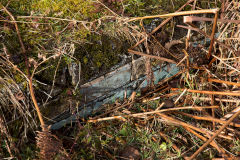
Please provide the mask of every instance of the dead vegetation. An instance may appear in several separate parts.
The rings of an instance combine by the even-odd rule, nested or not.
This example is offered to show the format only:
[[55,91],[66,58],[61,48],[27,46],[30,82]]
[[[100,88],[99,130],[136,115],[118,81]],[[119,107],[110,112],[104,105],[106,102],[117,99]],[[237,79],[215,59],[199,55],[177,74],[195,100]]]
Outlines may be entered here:
[[[148,87],[141,90],[141,93],[133,92],[131,97],[126,97],[121,101],[106,105],[87,119],[80,119],[72,126],[66,126],[52,134],[45,123],[46,119],[39,108],[39,99],[35,95],[34,88],[37,88],[34,76],[46,68],[38,69],[43,63],[60,58],[65,55],[77,61],[81,68],[81,63],[74,57],[75,49],[73,44],[67,44],[63,45],[50,54],[38,54],[38,58],[34,57],[28,57],[18,26],[18,22],[7,8],[1,5],[3,12],[10,17],[9,23],[13,24],[16,32],[25,64],[25,68],[15,63],[7,48],[3,45],[0,55],[1,74],[0,79],[0,102],[1,106],[0,117],[1,140],[0,158],[5,158],[6,154],[1,153],[7,151],[10,158],[22,158],[18,148],[26,139],[30,140],[27,128],[36,129],[39,124],[36,120],[35,109],[38,116],[42,130],[37,133],[36,146],[31,148],[35,151],[37,146],[40,150],[37,157],[41,159],[165,159],[240,159],[239,120],[240,109],[238,96],[240,96],[239,87],[239,55],[240,51],[239,44],[240,37],[239,14],[240,2],[224,0],[206,3],[195,0],[189,0],[174,13],[164,14],[154,16],[132,17],[125,17],[119,13],[115,13],[112,6],[106,6],[103,1],[96,1],[113,15],[100,18],[90,22],[51,17],[26,17],[22,16],[18,18],[29,19],[27,18],[48,19],[67,22],[71,30],[78,22],[86,31],[102,33],[99,28],[103,27],[105,34],[109,34],[113,37],[125,37],[133,46],[128,49],[128,53],[146,57],[146,77],[148,81]],[[180,72],[169,78],[164,79],[157,84],[153,84],[154,76],[151,69],[152,64],[160,66],[164,63],[173,63],[180,68]],[[8,128],[15,125],[25,132],[13,136],[23,138],[17,141],[12,138],[11,132]],[[162,19],[160,24],[148,31],[145,24],[147,20],[160,19]],[[164,27],[176,19],[184,20],[180,24],[172,25],[168,35],[164,35]],[[58,63],[54,75],[50,91],[43,104],[48,102],[54,89]],[[71,95],[77,93],[77,87],[80,82],[80,72],[78,80],[67,94]],[[110,26],[110,30],[106,29],[108,21],[115,21]],[[20,81],[13,77],[17,73]],[[192,8],[188,11],[184,10],[188,6]],[[179,40],[179,33],[184,36]],[[124,7],[120,11],[124,13]],[[29,94],[23,90],[29,90]],[[13,124],[21,122],[21,125]],[[34,154],[28,157],[36,157]]]

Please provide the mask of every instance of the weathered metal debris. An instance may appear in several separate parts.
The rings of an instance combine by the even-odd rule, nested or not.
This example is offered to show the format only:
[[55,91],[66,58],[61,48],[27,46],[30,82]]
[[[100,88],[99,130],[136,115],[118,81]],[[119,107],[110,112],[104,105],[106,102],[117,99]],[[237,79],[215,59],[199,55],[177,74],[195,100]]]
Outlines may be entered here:
[[[70,112],[64,113],[59,116],[54,120],[58,122],[51,125],[51,129],[54,130],[58,129],[69,123],[74,122],[79,118],[85,118],[89,116],[101,106],[104,104],[113,102],[117,99],[123,99],[125,95],[129,97],[133,91],[138,91],[142,88],[147,86],[147,81],[145,75],[145,59],[146,58],[142,57],[133,61],[111,72],[92,81],[80,86],[80,91],[83,96],[84,102],[78,109],[77,114],[72,115]],[[154,83],[156,84],[160,81],[175,74],[179,71],[179,68],[174,64],[162,63],[161,67],[158,65],[152,68],[154,75]]]

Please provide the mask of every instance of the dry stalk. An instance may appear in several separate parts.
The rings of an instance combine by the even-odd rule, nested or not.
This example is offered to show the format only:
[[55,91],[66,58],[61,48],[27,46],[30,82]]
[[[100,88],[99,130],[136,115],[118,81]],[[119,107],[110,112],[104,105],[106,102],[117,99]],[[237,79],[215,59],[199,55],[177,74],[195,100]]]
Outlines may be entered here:
[[226,127],[240,114],[240,110],[234,114],[219,130],[209,139],[208,140],[205,144],[200,147],[190,158],[190,160],[194,159],[199,153],[213,141]]
[[[199,17],[197,16],[185,16],[184,18],[187,22],[200,21],[206,21],[213,22],[214,20],[214,18]],[[222,19],[217,19],[218,22],[225,23],[234,23],[239,24],[240,22],[240,20],[236,20]]]
[[[222,124],[224,124],[227,122],[224,120],[222,120],[208,116],[206,117],[195,116],[187,113],[176,111],[174,113],[180,114],[193,118],[197,120],[202,120],[206,121],[215,122]],[[235,123],[231,122],[232,123],[228,124],[234,127],[240,127],[240,124]]]
[[[187,89],[187,92],[196,93],[204,94],[215,95],[223,95],[236,96],[240,96],[240,92],[225,92],[213,91],[201,90],[197,90]],[[177,91],[183,91],[186,89],[175,88],[171,88],[171,90],[175,91],[179,90]]]
[[[236,99],[237,100],[233,99],[229,99],[215,98],[215,101],[223,102],[236,103],[240,103],[240,100]],[[210,101],[211,101],[211,98],[207,97],[199,97],[193,96],[191,97],[195,100]]]
[[[204,130],[199,128],[187,123],[183,122],[172,117],[165,115],[167,114],[159,113],[155,113],[157,114],[163,119],[165,119],[167,123],[168,122],[174,124],[178,126],[180,125],[181,126],[190,128],[203,134],[207,135],[209,134],[213,135],[215,133],[208,130]],[[232,140],[232,137],[224,135],[217,135],[220,137],[230,140]]]
[[[28,80],[29,84],[30,94],[36,110],[38,115],[39,121],[40,119],[41,126],[44,130],[45,124],[44,122],[39,108],[34,94],[32,82],[32,77],[30,75],[29,68],[29,64],[28,59],[26,55],[26,50],[23,43],[18,27],[17,23],[16,22],[14,23],[15,27],[18,37],[19,41],[21,46],[22,52],[24,55],[25,59],[25,63],[27,70],[28,76]],[[4,10],[10,17],[13,20],[11,21],[15,21],[15,19],[13,15],[0,3],[0,5]]]
[[221,60],[221,64],[222,63],[228,67],[234,70],[239,73],[240,73],[240,71],[237,69],[233,67],[225,62],[220,58],[214,55],[213,56],[213,57],[219,60],[220,62]]
[[[181,25],[177,25],[177,27],[185,28],[186,29],[190,29],[200,33],[208,38],[211,38],[211,36],[207,35],[205,32],[198,28],[196,26],[189,22],[186,23],[189,24],[191,26],[193,27],[190,27]],[[213,40],[218,43],[220,45],[224,47],[233,51],[234,52],[235,52],[234,48],[230,47],[227,45],[223,43],[216,39]]]
[[[44,159],[53,159],[53,158],[55,155],[63,150],[63,148],[61,144],[61,141],[58,139],[48,131],[48,129],[45,125],[43,118],[38,105],[37,102],[34,92],[32,81],[33,75],[34,77],[34,71],[32,75],[30,75],[29,66],[29,61],[26,54],[26,50],[23,43],[18,27],[17,23],[15,22],[14,24],[20,43],[22,51],[23,56],[24,54],[25,60],[25,66],[26,64],[28,78],[27,79],[29,85],[29,89],[32,101],[33,101],[35,109],[36,109],[38,117],[40,121],[42,130],[41,132],[38,132],[37,141],[37,145],[40,149],[39,158]],[[15,19],[11,13],[0,3],[0,5],[4,10],[10,17],[13,20],[11,21],[15,21]],[[65,158],[63,159],[67,159],[67,154],[65,152]]]
[[[206,140],[208,139],[203,136],[199,134],[193,130],[187,127],[184,127],[185,129],[199,138],[204,141],[208,141]],[[219,147],[215,141],[213,141],[209,144],[211,145],[215,148],[216,148],[219,153],[225,154],[225,150]]]
[[232,82],[220,80],[216,79],[208,78],[208,82],[222,83],[229,85],[231,85],[240,87],[240,83]]
[[[157,27],[149,34],[152,35],[157,31],[163,26],[169,22],[173,17],[170,17],[165,20]],[[185,6],[186,6],[194,1],[195,0],[190,0],[188,1],[175,12],[180,12],[181,10],[185,8]],[[144,42],[145,38],[142,39],[133,46],[129,48],[131,49],[131,50],[135,48],[140,44],[143,42]]]
[[140,55],[141,56],[145,56],[149,58],[157,59],[158,60],[167,62],[171,63],[175,63],[175,64],[177,63],[173,60],[162,57],[151,55],[136,51],[129,49],[128,48],[128,52],[132,54]]
[[125,122],[126,118],[135,117],[139,117],[151,114],[154,114],[163,112],[174,111],[182,109],[194,109],[192,110],[199,109],[205,109],[214,108],[218,108],[218,106],[200,106],[202,107],[194,106],[189,106],[187,107],[179,107],[167,109],[158,110],[149,112],[139,113],[134,114],[130,114],[126,116],[117,116],[107,117],[103,118],[95,119],[88,120],[88,122],[92,122],[94,123],[102,121],[111,120],[117,119],[124,120]]
[[219,8],[216,12],[215,10],[215,14],[214,21],[212,30],[211,39],[211,43],[210,44],[208,53],[207,58],[210,59],[212,50],[213,50],[214,39],[216,38],[214,38],[215,34],[217,25],[218,16]]
[[148,16],[141,17],[131,18],[130,19],[128,22],[140,20],[146,19],[161,18],[171,17],[180,16],[188,15],[193,14],[202,14],[211,13],[215,14],[220,10],[217,8],[215,9],[206,9],[200,10],[190,11],[186,11],[178,12],[167,14],[160,15]]
[[157,40],[155,36],[151,35],[152,38],[154,39],[158,46],[159,46],[170,55],[176,59],[178,59],[178,57],[174,55],[174,54],[169,51],[169,49],[165,48],[167,47],[162,46],[162,44]]

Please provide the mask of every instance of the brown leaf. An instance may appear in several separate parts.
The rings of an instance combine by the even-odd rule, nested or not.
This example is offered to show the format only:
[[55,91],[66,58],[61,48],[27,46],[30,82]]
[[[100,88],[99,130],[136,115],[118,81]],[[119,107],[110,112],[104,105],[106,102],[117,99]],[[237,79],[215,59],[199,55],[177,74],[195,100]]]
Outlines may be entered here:
[[135,160],[139,160],[141,157],[139,150],[134,147],[130,146],[128,146],[124,148],[125,149],[121,151],[120,156],[121,159]]

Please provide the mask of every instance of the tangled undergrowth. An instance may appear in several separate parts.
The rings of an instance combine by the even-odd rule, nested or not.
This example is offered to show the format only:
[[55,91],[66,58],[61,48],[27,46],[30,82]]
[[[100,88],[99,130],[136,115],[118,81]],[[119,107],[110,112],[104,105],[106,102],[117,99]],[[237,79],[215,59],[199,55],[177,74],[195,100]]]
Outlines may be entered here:
[[[24,1],[26,0],[11,1],[3,0],[0,4],[0,40],[1,44],[0,55],[0,158],[19,159],[150,159],[239,159],[240,155],[239,125],[239,60],[240,18],[239,9],[240,3],[236,1],[221,1],[175,0],[171,1],[139,0],[98,0],[94,1],[78,0]],[[121,100],[117,100],[112,104],[106,104],[88,118],[79,117],[78,121],[55,131],[50,131],[48,124],[56,123],[56,117],[67,110],[71,115],[77,113],[81,108],[83,97],[80,93],[80,86],[86,82],[106,73],[115,65],[122,65],[132,60],[131,55],[146,56],[146,62],[145,69],[148,86]],[[174,76],[160,80],[157,85],[153,83],[154,77],[151,66],[174,63],[178,66],[180,71]]]

